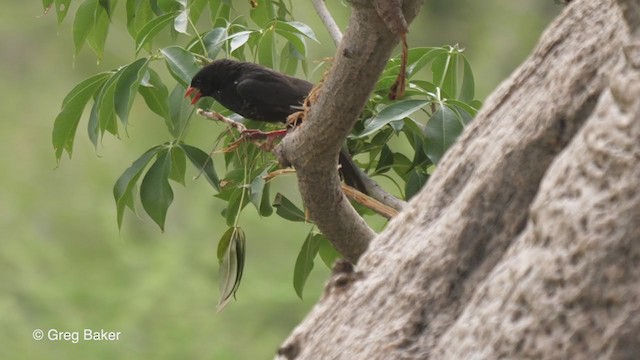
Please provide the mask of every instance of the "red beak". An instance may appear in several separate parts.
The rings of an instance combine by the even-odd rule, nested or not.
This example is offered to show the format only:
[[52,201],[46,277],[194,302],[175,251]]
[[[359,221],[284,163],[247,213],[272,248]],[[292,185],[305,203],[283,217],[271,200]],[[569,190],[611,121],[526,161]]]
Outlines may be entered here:
[[202,95],[199,89],[189,86],[186,91],[185,96],[186,97],[190,97],[192,93],[196,92],[195,93],[195,95],[193,98],[191,102],[192,105],[195,105],[197,102],[202,96]]

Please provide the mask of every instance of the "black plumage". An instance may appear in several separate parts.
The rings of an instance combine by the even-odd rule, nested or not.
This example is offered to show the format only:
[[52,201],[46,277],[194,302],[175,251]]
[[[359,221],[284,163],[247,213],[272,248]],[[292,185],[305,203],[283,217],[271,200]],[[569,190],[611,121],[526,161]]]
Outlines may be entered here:
[[[313,84],[304,80],[286,75],[257,64],[226,59],[222,59],[205,66],[194,76],[188,89],[186,95],[196,94],[191,101],[193,105],[202,97],[212,97],[226,108],[246,118],[258,121],[286,123],[288,116],[300,110],[305,99],[313,88]],[[344,151],[340,151],[339,162],[342,166],[342,172],[345,182],[361,191],[367,193],[351,157]]]
[[233,111],[246,118],[258,121],[275,122],[285,122],[287,116],[299,110],[304,100],[313,87],[312,83],[301,79],[282,74],[260,65],[252,63],[225,59],[215,61],[203,68],[193,77],[190,88],[196,89],[197,93],[192,102],[195,103],[202,96],[209,96],[213,98],[226,108]]

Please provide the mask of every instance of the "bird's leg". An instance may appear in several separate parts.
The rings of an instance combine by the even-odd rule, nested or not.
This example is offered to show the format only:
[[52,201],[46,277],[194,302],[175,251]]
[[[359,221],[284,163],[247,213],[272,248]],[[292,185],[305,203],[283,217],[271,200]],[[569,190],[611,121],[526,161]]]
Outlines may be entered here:
[[202,109],[198,109],[197,112],[200,115],[209,119],[223,122],[228,125],[236,129],[241,133],[247,130],[246,126],[243,124],[226,117],[216,112],[210,111],[206,111]]

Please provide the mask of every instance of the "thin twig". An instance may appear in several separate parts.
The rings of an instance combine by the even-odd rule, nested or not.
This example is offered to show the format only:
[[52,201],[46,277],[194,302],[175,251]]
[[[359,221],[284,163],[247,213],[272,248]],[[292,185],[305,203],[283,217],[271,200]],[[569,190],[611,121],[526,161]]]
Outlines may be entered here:
[[360,168],[356,168],[357,173],[358,171],[358,176],[362,182],[368,194],[374,199],[391,208],[395,209],[396,211],[400,211],[406,206],[406,202],[392,195],[383,189],[377,182],[372,179],[365,173]]
[[216,112],[208,111],[199,108],[197,111],[197,114],[206,118],[223,122],[232,127],[236,129],[240,132],[244,132],[248,130],[245,125],[224,116]]
[[[342,189],[345,195],[350,199],[372,210],[385,218],[390,219],[394,217],[398,214],[398,210],[379,201],[361,192],[356,189],[345,184],[342,184]],[[280,175],[295,173],[295,169],[289,168],[279,169],[269,173],[262,178],[266,181],[269,181]],[[379,187],[375,182],[373,183]]]
[[343,35],[332,16],[328,10],[323,0],[312,0],[312,3],[318,15],[323,23],[327,29],[335,44],[337,48],[342,40]]
[[398,211],[384,204],[348,185],[342,184],[342,189],[345,195],[350,199],[374,211],[380,215],[388,219],[395,217],[398,213]]

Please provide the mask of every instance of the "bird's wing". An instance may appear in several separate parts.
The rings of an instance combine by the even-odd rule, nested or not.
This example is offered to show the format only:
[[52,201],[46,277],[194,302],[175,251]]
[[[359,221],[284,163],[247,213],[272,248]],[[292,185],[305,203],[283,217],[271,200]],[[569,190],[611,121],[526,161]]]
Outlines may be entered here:
[[267,105],[273,109],[278,111],[290,113],[295,111],[295,107],[300,106],[314,85],[303,80],[290,77],[286,77],[280,74],[264,73],[251,72],[239,79],[236,88],[239,95],[251,103]]

